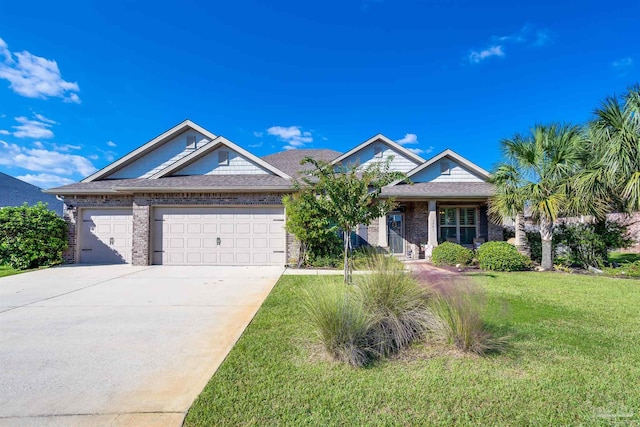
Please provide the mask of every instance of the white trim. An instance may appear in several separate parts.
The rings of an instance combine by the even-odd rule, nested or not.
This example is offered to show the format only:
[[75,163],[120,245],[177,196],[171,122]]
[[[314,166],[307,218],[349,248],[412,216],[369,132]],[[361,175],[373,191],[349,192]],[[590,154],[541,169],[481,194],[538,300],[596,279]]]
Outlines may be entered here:
[[155,179],[165,177],[185,167],[206,155],[221,146],[225,146],[231,150],[235,151],[261,167],[285,179],[291,180],[291,177],[268,163],[240,147],[222,136],[219,136],[188,155],[162,170],[153,175],[148,179]]
[[216,135],[187,119],[138,148],[82,180],[81,182],[90,182],[101,179],[131,163],[154,149],[158,146],[164,144],[174,137],[190,129],[194,130],[202,134],[212,140],[217,139]]
[[415,162],[419,164],[425,162],[425,159],[410,151],[405,148],[392,140],[381,134],[378,134],[373,137],[367,140],[354,148],[343,154],[338,157],[330,162],[331,165],[335,165],[337,164],[371,144],[377,141],[381,141],[390,147],[397,151],[398,151]]
[[[407,173],[407,178],[413,176],[445,157],[448,157],[463,166],[469,169],[476,174],[486,182],[491,175],[489,172],[477,165],[451,150],[452,149],[447,149],[436,155],[417,167]],[[405,180],[397,180],[389,185],[389,187],[396,185]]]

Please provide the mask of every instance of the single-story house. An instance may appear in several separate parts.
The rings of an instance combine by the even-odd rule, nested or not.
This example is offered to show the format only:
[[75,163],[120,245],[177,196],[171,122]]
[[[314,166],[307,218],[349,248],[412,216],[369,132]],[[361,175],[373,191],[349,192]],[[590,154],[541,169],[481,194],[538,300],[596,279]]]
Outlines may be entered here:
[[65,200],[64,218],[69,222],[69,249],[65,256],[67,262],[190,265],[285,265],[295,257],[294,237],[284,231],[286,213],[282,204],[282,195],[292,192],[294,180],[303,172],[300,161],[307,156],[337,164],[358,164],[362,166],[392,157],[391,167],[406,173],[413,183],[397,182],[383,189],[383,197],[394,197],[399,203],[398,210],[357,230],[361,239],[371,245],[385,247],[393,254],[408,255],[422,244],[434,246],[447,239],[471,246],[475,240],[502,240],[501,227],[492,224],[487,220],[486,205],[493,188],[487,181],[489,173],[449,149],[426,160],[382,135],[377,135],[344,153],[328,150],[289,150],[260,158],[230,141],[187,120],[158,136],[80,182],[47,190]]
[[48,208],[61,216],[63,215],[63,203],[52,194],[45,194],[41,188],[4,173],[0,172],[0,207],[22,206],[26,202],[30,207],[40,202],[47,204]]

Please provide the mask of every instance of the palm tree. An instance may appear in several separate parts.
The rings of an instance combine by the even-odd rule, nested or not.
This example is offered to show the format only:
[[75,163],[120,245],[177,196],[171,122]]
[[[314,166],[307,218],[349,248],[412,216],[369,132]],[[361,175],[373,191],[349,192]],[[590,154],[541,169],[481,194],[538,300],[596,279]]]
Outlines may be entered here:
[[571,192],[573,183],[571,179],[580,168],[581,163],[580,150],[585,141],[584,134],[579,126],[553,124],[534,126],[529,135],[517,134],[512,138],[501,141],[505,160],[497,168],[491,179],[497,189],[489,204],[489,213],[497,221],[520,214],[527,208],[539,226],[542,243],[542,269],[547,270],[552,269],[552,240],[554,223],[559,216],[569,214],[571,207],[576,205],[573,201],[575,193]]
[[590,161],[576,183],[578,190],[583,194],[592,194],[593,200],[600,201],[596,205],[590,204],[592,209],[597,208],[593,214],[601,219],[607,211],[616,210],[629,212],[640,210],[640,86],[636,85],[628,90],[622,97],[607,97],[594,113],[596,117],[589,124],[589,139],[586,149]]

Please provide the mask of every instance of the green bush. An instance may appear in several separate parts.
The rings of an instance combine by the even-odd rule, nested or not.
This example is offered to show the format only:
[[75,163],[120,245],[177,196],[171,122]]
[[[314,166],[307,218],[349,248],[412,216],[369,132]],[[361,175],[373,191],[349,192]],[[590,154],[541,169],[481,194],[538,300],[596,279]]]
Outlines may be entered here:
[[616,268],[610,267],[604,268],[605,273],[608,275],[618,277],[625,277],[640,278],[640,261],[631,262],[623,263]]
[[354,281],[356,293],[370,317],[372,322],[371,336],[374,341],[370,344],[378,354],[385,356],[395,353],[423,336],[429,330],[433,328],[434,322],[434,317],[428,307],[428,296],[424,288],[420,286],[409,273],[404,270],[404,266],[393,257],[380,255],[369,257],[367,269],[372,273],[355,276]]
[[53,211],[49,210],[45,204],[39,203],[34,206],[23,205],[19,207],[5,207],[0,209],[0,262],[21,270],[56,264],[63,262],[62,255],[67,246],[67,223]]
[[444,242],[433,249],[432,256],[432,264],[440,266],[454,266],[458,264],[466,265],[471,263],[473,259],[473,251],[460,245],[450,242]]
[[506,242],[495,241],[485,243],[480,246],[477,251],[477,255],[479,263],[479,267],[484,270],[503,271],[519,271],[531,268],[531,262],[529,258],[519,253],[514,246]]
[[629,246],[631,241],[627,236],[627,231],[626,227],[611,221],[602,221],[597,223],[561,224],[556,227],[554,238],[564,251],[564,265],[585,268],[590,266],[602,268],[608,261],[608,254],[610,250]]

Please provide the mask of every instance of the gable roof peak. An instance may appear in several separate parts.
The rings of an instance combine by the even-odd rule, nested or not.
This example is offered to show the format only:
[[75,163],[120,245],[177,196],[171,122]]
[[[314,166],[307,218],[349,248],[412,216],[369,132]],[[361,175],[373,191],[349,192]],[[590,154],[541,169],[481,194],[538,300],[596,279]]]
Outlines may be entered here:
[[380,133],[378,133],[352,149],[346,152],[332,161],[331,164],[336,164],[341,162],[366,147],[378,141],[381,141],[395,150],[401,153],[405,156],[410,159],[418,165],[424,163],[425,159],[404,147],[391,139]]

